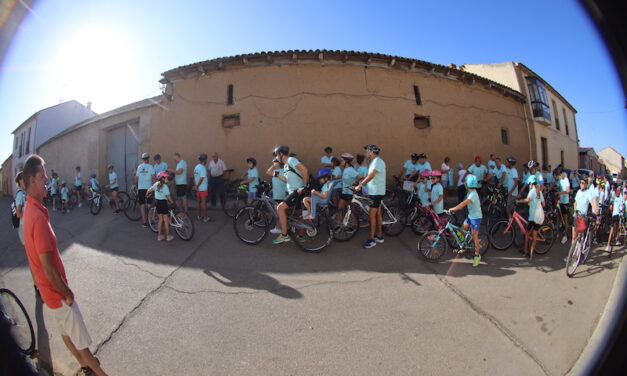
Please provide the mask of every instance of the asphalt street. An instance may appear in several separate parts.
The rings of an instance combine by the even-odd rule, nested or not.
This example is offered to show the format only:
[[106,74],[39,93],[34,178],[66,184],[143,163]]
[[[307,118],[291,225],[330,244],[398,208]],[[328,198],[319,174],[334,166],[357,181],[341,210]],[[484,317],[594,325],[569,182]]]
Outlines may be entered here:
[[[96,217],[85,208],[66,214],[50,212],[69,280],[94,341],[92,348],[110,375],[440,375],[456,374],[477,375],[566,375],[583,350],[595,328],[610,293],[625,249],[618,250],[611,258],[597,250],[587,265],[581,266],[574,278],[566,278],[563,259],[568,249],[558,243],[547,255],[527,260],[512,249],[502,252],[490,249],[479,267],[472,269],[470,260],[449,258],[438,264],[425,263],[415,255],[417,237],[409,230],[370,249],[361,249],[365,230],[349,243],[334,243],[322,254],[304,254],[293,244],[272,245],[270,236],[259,246],[244,245],[234,235],[231,221],[219,211],[210,211],[215,223],[195,222],[196,230],[193,241],[156,242],[156,235],[106,208]],[[55,374],[70,376],[79,368],[62,343],[54,322],[36,301],[24,252],[10,223],[8,213],[0,219],[0,286],[11,288],[22,299],[35,323],[41,358],[51,359]],[[1,199],[0,206],[8,207],[9,200]]]

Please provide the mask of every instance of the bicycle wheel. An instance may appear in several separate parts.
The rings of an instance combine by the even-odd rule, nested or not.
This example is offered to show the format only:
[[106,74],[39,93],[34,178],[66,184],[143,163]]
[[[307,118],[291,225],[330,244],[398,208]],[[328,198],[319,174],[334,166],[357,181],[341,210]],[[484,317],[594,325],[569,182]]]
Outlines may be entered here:
[[399,207],[389,207],[386,211],[386,206],[382,204],[381,208],[382,212],[382,222],[383,224],[382,229],[385,234],[389,236],[396,236],[403,232],[406,226],[402,223],[401,219],[402,211]]
[[434,224],[430,216],[423,215],[419,215],[411,222],[411,228],[413,232],[417,235],[421,235],[429,231],[433,230]]
[[149,226],[154,233],[158,233],[158,219],[159,221],[158,215],[156,211],[156,207],[152,206],[148,211],[148,222]]
[[102,208],[102,198],[100,195],[96,195],[91,201],[90,206],[90,213],[93,215],[98,215]]
[[133,199],[128,201],[127,202],[123,208],[124,213],[127,218],[131,221],[139,221],[141,218],[141,211],[139,202],[137,199]]
[[303,233],[299,234],[295,227],[290,226],[288,232],[293,241],[305,252],[318,253],[324,251],[330,243],[333,237],[333,233],[330,220],[327,213],[325,212],[319,213],[313,224],[305,223],[305,228]]
[[489,240],[492,246],[497,250],[502,251],[508,249],[513,244],[516,233],[516,230],[513,223],[508,229],[509,220],[501,220],[493,225],[489,232]]
[[555,239],[555,233],[552,227],[548,225],[542,225],[538,231],[537,237],[539,238],[536,243],[535,253],[539,255],[543,255],[547,253],[552,247],[554,243]]
[[[119,206],[123,211],[123,209],[127,203],[128,202],[130,201],[130,197],[129,196],[126,192],[122,191],[120,191],[117,193],[118,203],[119,201]],[[115,204],[112,199],[113,207],[112,207],[115,211]]]
[[68,207],[70,210],[76,207],[78,202],[77,203],[77,198],[75,193],[72,194],[71,193],[68,202]]
[[32,323],[23,305],[14,293],[7,289],[0,289],[0,313],[5,321],[9,324],[9,328],[11,335],[22,352],[27,355],[31,355],[35,349],[35,338]]
[[225,214],[233,219],[239,210],[246,206],[246,198],[245,198],[238,194],[232,194],[230,195],[226,195],[225,199],[222,203],[222,207]]
[[[342,242],[350,240],[355,236],[359,229],[359,219],[356,213],[355,208],[352,208],[349,214],[346,209],[344,212],[344,217],[339,218],[339,212],[336,212],[330,217],[331,219],[333,231],[333,238],[337,241]],[[346,224],[344,224],[345,218],[346,220]],[[346,219],[346,215],[348,218]]]
[[266,215],[262,211],[255,207],[251,206],[246,206],[238,211],[234,217],[233,222],[234,230],[237,237],[246,244],[255,245],[263,241],[269,233],[269,222]]
[[581,257],[581,254],[583,246],[583,234],[578,234],[576,240],[572,242],[571,247],[568,254],[566,264],[566,273],[568,277],[572,277],[574,275],[576,270],[579,265]]
[[429,262],[437,262],[446,252],[448,248],[448,243],[446,240],[446,236],[437,231],[429,231],[424,234],[418,241],[417,246],[418,256]]
[[[489,236],[486,232],[479,232],[478,236],[479,238],[479,247],[480,255],[483,257],[487,251],[490,245]],[[474,255],[475,246],[474,248],[474,241],[471,236],[467,246],[467,252],[465,252],[467,258],[472,258]]]
[[191,240],[194,234],[194,224],[192,218],[187,213],[183,212],[177,212],[173,220],[174,224],[171,224],[171,227],[174,227],[175,231],[180,238],[185,241]]

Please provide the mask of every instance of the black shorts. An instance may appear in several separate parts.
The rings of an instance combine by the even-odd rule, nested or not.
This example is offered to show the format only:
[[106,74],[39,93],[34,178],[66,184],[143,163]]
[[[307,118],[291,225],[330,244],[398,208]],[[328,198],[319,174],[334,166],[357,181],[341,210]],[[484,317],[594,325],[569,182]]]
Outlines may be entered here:
[[175,188],[176,192],[176,196],[180,198],[186,198],[187,189],[187,185],[182,184],[180,185],[176,185]]
[[612,216],[612,224],[618,224],[620,221],[621,215],[616,215]]
[[114,192],[118,192],[119,191],[119,187],[114,187],[116,188],[111,188],[111,191]]
[[141,189],[139,190],[138,191],[138,200],[140,204],[146,204],[146,195],[147,189]]
[[528,226],[527,224],[527,229],[528,231],[533,230],[539,230],[541,227],[541,225],[536,223],[533,221],[529,221]]
[[353,195],[349,194],[340,194],[340,199],[344,201],[350,202],[352,199]]
[[380,208],[382,200],[384,196],[385,195],[370,195],[369,198],[373,200],[373,205],[372,203],[371,208]]
[[301,196],[298,192],[298,190],[296,190],[288,194],[283,202],[290,208],[295,206],[298,208],[301,201],[299,198]]
[[168,201],[166,200],[156,200],[156,210],[157,214],[168,214],[169,210],[168,205]]

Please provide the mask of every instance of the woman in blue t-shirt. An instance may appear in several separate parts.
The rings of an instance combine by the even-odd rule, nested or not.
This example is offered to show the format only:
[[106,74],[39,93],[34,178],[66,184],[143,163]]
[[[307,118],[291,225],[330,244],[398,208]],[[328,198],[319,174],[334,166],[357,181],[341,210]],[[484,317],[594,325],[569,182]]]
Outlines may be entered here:
[[[536,214],[536,210],[543,210],[545,203],[543,195],[535,175],[530,175],[527,181],[530,187],[529,192],[526,198],[521,200],[518,200],[517,203],[529,203],[529,209],[527,233],[525,234],[524,247],[520,252],[526,257],[532,258],[536,248],[537,238],[538,231],[543,223],[539,223],[535,222]],[[530,238],[533,241],[529,242]],[[527,249],[530,244],[529,250]]]

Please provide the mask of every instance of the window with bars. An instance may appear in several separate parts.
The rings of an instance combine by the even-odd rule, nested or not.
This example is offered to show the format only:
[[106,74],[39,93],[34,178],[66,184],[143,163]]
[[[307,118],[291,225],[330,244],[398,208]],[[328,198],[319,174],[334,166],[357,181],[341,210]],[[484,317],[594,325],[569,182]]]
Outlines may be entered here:
[[509,139],[508,130],[506,129],[501,129],[501,133],[502,143],[505,145],[509,145]]

